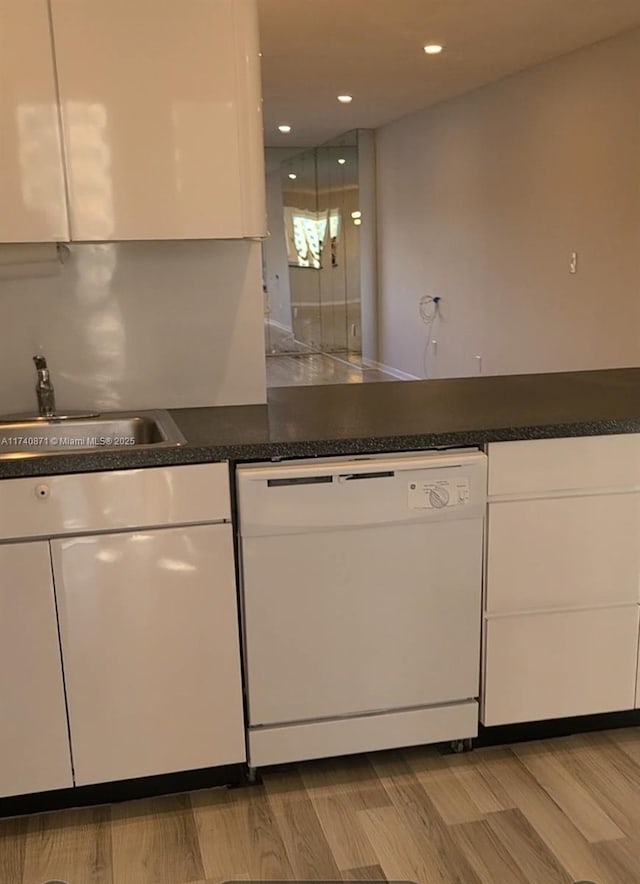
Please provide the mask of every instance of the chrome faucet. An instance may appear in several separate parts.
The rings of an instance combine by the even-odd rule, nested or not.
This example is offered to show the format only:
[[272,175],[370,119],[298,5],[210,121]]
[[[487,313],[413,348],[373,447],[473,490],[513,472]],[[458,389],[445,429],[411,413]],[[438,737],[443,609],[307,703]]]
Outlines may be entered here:
[[36,355],[33,358],[36,368],[37,375],[36,392],[38,404],[38,409],[40,417],[51,418],[55,416],[56,409],[54,388],[50,378],[50,374],[45,356]]

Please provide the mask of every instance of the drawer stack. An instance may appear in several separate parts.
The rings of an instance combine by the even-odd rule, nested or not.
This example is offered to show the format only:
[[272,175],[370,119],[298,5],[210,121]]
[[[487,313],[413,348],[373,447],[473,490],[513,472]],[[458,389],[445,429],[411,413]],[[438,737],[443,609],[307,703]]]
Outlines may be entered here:
[[632,709],[640,705],[637,688],[640,586],[640,435],[621,435],[502,443],[489,445],[489,494],[485,597],[482,720],[486,726]]

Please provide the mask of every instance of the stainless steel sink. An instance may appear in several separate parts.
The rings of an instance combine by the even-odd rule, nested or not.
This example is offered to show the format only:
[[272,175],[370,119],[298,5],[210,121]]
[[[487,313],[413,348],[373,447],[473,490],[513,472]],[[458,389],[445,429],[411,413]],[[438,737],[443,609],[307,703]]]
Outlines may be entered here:
[[136,413],[111,413],[78,417],[62,416],[51,418],[36,417],[16,420],[0,420],[0,459],[74,452],[94,452],[98,450],[134,450],[183,445],[186,440],[167,411],[147,411]]

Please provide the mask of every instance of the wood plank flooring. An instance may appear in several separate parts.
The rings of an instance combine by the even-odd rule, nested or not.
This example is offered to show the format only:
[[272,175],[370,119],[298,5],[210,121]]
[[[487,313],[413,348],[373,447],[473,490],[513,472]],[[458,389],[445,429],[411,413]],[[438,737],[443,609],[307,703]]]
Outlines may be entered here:
[[52,880],[75,884],[214,884],[234,880],[408,880],[424,884],[571,884],[576,881],[600,884],[640,884],[640,729],[627,729],[475,751],[465,755],[445,755],[432,747],[294,765],[265,772],[262,785],[231,790],[223,789],[0,821],[0,884],[42,884]]

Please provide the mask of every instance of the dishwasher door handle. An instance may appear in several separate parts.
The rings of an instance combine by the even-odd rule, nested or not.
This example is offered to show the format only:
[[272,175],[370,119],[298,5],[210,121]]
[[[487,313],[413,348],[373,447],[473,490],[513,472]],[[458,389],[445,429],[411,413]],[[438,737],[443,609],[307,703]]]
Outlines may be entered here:
[[379,479],[384,478],[392,478],[396,475],[394,471],[381,471],[379,472],[344,474],[338,475],[338,481],[343,482],[357,480]]
[[305,485],[328,484],[333,482],[333,475],[320,475],[318,476],[313,476],[290,478],[267,479],[267,488],[276,487],[302,486]]

